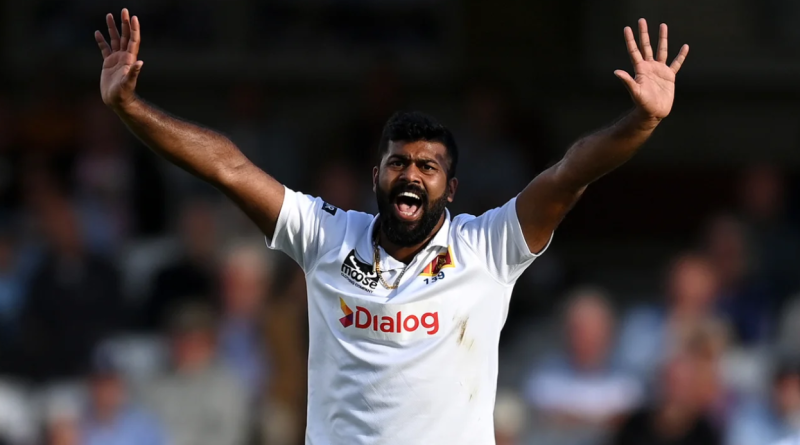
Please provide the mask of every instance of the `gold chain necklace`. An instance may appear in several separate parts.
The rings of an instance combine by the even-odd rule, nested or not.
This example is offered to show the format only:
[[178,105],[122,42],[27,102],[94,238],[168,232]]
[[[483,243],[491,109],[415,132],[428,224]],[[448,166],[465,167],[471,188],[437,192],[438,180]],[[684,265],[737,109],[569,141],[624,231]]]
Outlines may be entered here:
[[379,246],[376,239],[374,243],[374,272],[376,272],[382,285],[386,288],[392,290],[396,289],[399,285],[400,281],[407,270],[412,262],[409,262],[403,269],[393,285],[389,285],[384,279],[380,267],[380,251]]
[[[411,261],[407,264],[405,266],[395,281],[394,285],[390,285],[384,280],[380,266],[380,248],[378,243],[380,230],[379,224],[375,229],[373,236],[374,252],[374,257],[373,272],[377,273],[380,283],[386,288],[390,290],[397,289],[401,280],[413,261]],[[423,250],[429,245],[433,238],[432,236],[426,243]]]

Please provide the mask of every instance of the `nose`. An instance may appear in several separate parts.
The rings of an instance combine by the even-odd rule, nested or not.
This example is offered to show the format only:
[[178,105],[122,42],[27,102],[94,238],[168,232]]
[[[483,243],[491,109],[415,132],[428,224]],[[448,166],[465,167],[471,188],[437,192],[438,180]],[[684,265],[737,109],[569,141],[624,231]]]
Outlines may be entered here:
[[400,178],[410,183],[413,183],[421,185],[422,184],[421,177],[421,172],[415,164],[411,163],[404,168],[400,176]]

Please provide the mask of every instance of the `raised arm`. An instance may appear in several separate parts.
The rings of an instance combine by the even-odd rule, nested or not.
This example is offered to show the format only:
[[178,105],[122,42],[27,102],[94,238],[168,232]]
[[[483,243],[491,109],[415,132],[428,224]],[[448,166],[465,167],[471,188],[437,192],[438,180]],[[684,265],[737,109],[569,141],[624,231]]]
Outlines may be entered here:
[[109,13],[106,18],[110,40],[110,45],[99,30],[94,33],[104,59],[100,85],[103,102],[110,107],[139,139],[158,154],[218,188],[237,203],[268,237],[272,237],[284,197],[284,186],[249,161],[229,139],[215,132],[176,118],[147,103],[136,95],[135,87],[144,62],[137,58],[141,38],[139,21],[135,15],[131,18],[127,9],[123,9],[121,14],[122,24],[122,35],[118,31],[113,16]]
[[615,74],[625,84],[635,104],[634,110],[612,125],[577,141],[559,162],[536,177],[522,192],[517,199],[516,208],[523,234],[531,252],[537,253],[546,246],[553,232],[578,200],[589,184],[615,169],[630,159],[650,136],[662,119],[668,115],[673,105],[675,78],[689,50],[685,44],[670,66],[666,65],[667,55],[667,26],[661,23],[659,44],[655,59],[650,44],[646,20],[639,19],[640,44],[638,48],[630,27],[624,28],[624,35],[636,77],[632,78],[626,71],[616,70]]

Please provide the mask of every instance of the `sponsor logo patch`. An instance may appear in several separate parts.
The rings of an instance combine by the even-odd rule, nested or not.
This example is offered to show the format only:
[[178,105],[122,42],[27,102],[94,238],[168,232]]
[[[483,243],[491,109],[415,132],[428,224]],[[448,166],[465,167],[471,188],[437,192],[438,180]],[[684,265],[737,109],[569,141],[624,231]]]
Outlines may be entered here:
[[370,293],[374,291],[378,284],[378,278],[377,274],[373,269],[373,265],[363,262],[357,258],[355,250],[352,250],[346,257],[341,266],[341,275],[347,279],[352,284]]
[[344,298],[340,296],[340,314],[344,315],[338,319],[345,331],[357,337],[376,339],[381,339],[393,342],[429,338],[437,335],[440,331],[440,315],[436,302],[430,301],[397,305],[387,304],[378,304],[355,298]]
[[326,202],[323,202],[322,209],[324,211],[332,215],[335,215],[338,209],[338,208]]

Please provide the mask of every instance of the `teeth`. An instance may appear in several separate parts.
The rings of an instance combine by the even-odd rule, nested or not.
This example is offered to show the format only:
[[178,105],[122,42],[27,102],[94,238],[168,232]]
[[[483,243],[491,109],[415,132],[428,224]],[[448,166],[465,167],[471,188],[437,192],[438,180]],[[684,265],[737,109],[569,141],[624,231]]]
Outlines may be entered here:
[[413,193],[409,192],[404,192],[399,195],[400,196],[409,197],[417,200],[421,200],[421,198],[417,195]]

